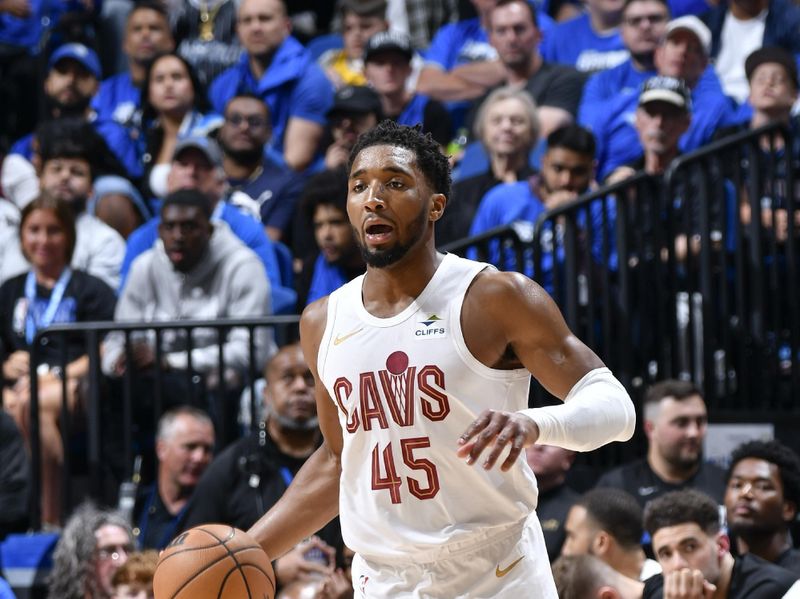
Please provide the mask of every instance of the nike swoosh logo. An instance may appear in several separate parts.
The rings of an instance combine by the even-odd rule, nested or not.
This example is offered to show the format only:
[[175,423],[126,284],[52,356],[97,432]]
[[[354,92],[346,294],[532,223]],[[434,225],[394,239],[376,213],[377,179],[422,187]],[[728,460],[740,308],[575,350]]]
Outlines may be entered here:
[[362,327],[352,332],[344,335],[337,334],[334,340],[334,345],[337,346],[353,336],[357,334],[363,330],[363,327]]
[[499,563],[496,567],[496,571],[495,573],[497,578],[501,578],[507,575],[524,557],[524,555],[519,558],[513,562],[507,567],[504,569],[500,568]]

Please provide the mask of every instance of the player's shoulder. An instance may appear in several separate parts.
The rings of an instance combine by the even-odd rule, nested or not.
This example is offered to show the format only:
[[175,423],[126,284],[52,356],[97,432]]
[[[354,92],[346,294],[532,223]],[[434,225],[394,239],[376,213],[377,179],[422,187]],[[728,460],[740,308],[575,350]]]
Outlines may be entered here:
[[467,293],[467,300],[487,303],[486,306],[501,305],[506,302],[510,305],[531,300],[535,303],[547,297],[546,291],[534,281],[520,273],[501,271],[487,267],[476,275]]
[[321,337],[326,327],[329,296],[325,296],[306,306],[301,315],[300,322],[301,334],[304,333]]

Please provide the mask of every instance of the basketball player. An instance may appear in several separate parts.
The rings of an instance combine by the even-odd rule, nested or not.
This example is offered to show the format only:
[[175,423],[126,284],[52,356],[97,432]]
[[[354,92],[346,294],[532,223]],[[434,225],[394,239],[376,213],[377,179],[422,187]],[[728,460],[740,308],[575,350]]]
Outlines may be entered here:
[[[443,215],[450,187],[448,163],[433,140],[416,130],[386,121],[361,137],[351,152],[347,211],[367,265],[367,273],[306,308],[301,320],[302,347],[315,376],[319,421],[326,441],[298,473],[287,493],[250,531],[274,560],[339,513],[345,544],[354,550],[353,581],[357,597],[517,597],[557,598],[541,529],[535,514],[537,491],[535,479],[521,452],[535,441],[586,452],[613,440],[628,440],[634,431],[635,415],[629,396],[596,355],[570,333],[554,303],[538,285],[518,273],[501,273],[485,265],[435,251],[434,223]],[[530,373],[565,404],[526,410]]]

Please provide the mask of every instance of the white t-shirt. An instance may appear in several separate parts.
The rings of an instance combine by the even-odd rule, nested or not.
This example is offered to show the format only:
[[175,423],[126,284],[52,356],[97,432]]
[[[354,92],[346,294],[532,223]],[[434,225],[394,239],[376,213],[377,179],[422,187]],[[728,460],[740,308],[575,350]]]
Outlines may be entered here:
[[765,10],[755,18],[746,20],[740,20],[733,16],[730,11],[726,15],[721,34],[720,52],[716,60],[715,69],[722,85],[724,93],[740,103],[744,102],[749,94],[749,86],[746,76],[744,66],[746,58],[755,50],[761,47],[765,29],[765,24],[768,11]]

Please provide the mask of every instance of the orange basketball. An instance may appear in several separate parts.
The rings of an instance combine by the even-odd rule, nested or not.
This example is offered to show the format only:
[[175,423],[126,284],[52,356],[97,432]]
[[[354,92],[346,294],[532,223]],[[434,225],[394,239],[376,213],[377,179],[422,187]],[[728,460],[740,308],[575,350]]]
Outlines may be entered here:
[[227,525],[209,524],[193,528],[176,537],[161,554],[153,580],[155,599],[274,599],[275,589],[275,576],[268,556],[256,542],[245,532]]

